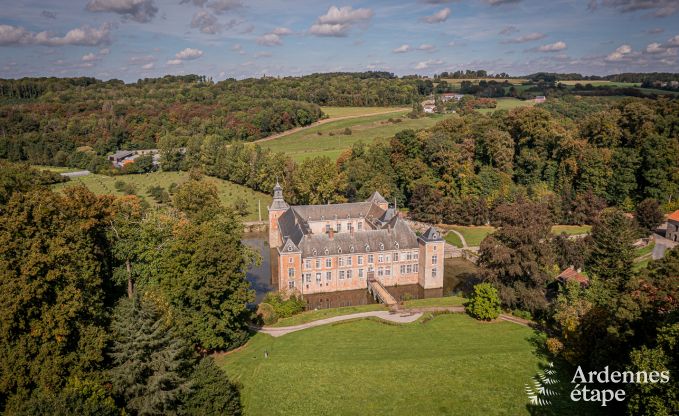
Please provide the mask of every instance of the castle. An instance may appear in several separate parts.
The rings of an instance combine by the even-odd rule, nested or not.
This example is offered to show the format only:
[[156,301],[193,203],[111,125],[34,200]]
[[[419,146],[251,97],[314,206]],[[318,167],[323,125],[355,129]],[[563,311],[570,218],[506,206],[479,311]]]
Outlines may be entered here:
[[377,191],[365,202],[320,205],[289,206],[284,200],[281,186],[277,183],[274,189],[273,201],[269,209],[269,245],[278,250],[278,289],[294,291],[304,294],[323,293],[367,288],[370,281],[377,281],[384,287],[417,284],[425,289],[442,288],[444,271],[444,241],[433,227],[418,237],[399,215],[398,210],[389,207],[387,202]]

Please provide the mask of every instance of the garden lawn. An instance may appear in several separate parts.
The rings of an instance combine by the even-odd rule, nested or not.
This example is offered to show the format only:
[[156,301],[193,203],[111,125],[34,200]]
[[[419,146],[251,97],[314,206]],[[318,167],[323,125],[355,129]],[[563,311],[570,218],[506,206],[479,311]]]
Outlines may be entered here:
[[[453,229],[461,233],[464,237],[469,247],[479,246],[482,240],[489,234],[495,231],[495,228],[491,226],[462,226],[455,225],[451,226],[442,226],[443,229]],[[458,247],[461,247],[461,241],[460,244]]]
[[537,372],[539,364],[529,340],[533,334],[530,328],[506,322],[482,323],[461,314],[438,315],[429,321],[402,325],[392,325],[370,320],[358,320],[312,328],[275,338],[262,334],[255,335],[243,349],[215,358],[233,380],[242,384],[242,397],[245,415],[434,415],[446,414],[483,415],[529,415],[524,387]]
[[[115,182],[120,180],[136,186],[138,195],[152,205],[156,204],[154,200],[148,193],[148,188],[154,186],[160,186],[168,190],[172,183],[180,184],[188,179],[188,172],[152,172],[154,173],[129,175],[109,176],[93,174],[74,178],[67,182],[52,186],[57,190],[81,184],[85,186],[95,194],[103,194],[124,195],[115,189]],[[246,187],[216,178],[209,177],[205,178],[214,183],[217,187],[220,200],[226,206],[232,205],[234,201],[242,198],[248,202],[248,214],[243,218],[247,221],[254,221],[258,219],[258,201],[261,201],[262,219],[268,220],[267,206],[271,203],[271,196],[254,191]]]
[[387,310],[386,306],[381,304],[370,304],[364,305],[342,307],[306,311],[290,317],[281,319],[276,323],[270,326],[279,327],[292,326],[327,318],[338,316],[370,311]]
[[463,297],[459,296],[443,296],[445,297],[434,298],[416,299],[410,300],[403,302],[403,307],[408,308],[440,307],[459,306],[463,306],[467,299]]
[[452,232],[448,232],[444,237],[447,243],[448,243],[459,248],[462,248],[463,246],[462,242],[458,235]]
[[[316,156],[327,156],[335,161],[341,153],[359,141],[369,144],[377,140],[392,138],[397,132],[407,129],[421,129],[428,128],[447,117],[443,115],[435,115],[412,119],[404,117],[409,111],[398,112],[365,117],[340,120],[304,129],[295,133],[272,140],[258,143],[263,148],[278,152],[284,152],[298,162]],[[351,129],[351,135],[343,134],[346,128]],[[394,122],[393,119],[400,119],[400,122]]]

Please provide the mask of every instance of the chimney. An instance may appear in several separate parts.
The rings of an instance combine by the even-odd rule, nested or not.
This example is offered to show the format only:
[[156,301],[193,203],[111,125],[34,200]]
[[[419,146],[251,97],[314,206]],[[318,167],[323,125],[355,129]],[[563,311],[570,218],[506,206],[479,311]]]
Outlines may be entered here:
[[330,228],[329,232],[328,236],[329,234],[329,239],[332,240],[334,239],[334,229]]

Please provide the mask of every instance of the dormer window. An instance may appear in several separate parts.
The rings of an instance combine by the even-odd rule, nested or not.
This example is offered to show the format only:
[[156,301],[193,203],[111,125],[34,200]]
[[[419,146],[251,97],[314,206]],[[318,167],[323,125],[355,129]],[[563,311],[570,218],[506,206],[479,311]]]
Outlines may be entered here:
[[398,242],[394,242],[394,245],[396,249],[399,249],[399,244]]
[[380,243],[380,250],[384,250],[384,244],[382,243]]
[[342,253],[342,248],[340,247],[338,247],[338,253],[342,254],[340,253]]
[[355,250],[353,245],[351,246],[350,247],[350,251],[352,254]]
[[370,251],[370,247],[367,243],[365,246],[365,251]]
[[328,255],[329,253],[328,247],[327,249],[326,247],[324,251],[325,255]]
[[288,251],[291,252],[293,248],[290,244],[288,247]]
[[316,256],[317,254],[317,250],[315,249],[314,248],[312,252],[313,256]]

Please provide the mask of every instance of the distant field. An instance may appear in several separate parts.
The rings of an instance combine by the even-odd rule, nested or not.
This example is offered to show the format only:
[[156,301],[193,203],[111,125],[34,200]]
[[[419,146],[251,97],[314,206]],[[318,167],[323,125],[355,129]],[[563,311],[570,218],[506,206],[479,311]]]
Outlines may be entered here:
[[593,86],[599,86],[622,87],[638,87],[641,83],[621,82],[615,82],[604,80],[562,80],[557,82],[566,85],[570,85],[570,86],[578,84],[584,85],[589,84]]
[[80,169],[64,167],[53,166],[39,165],[32,165],[32,167],[36,169],[45,170],[57,173],[63,173],[79,171]]
[[591,225],[584,225],[580,226],[576,225],[554,225],[551,230],[551,233],[557,235],[564,233],[571,235],[586,234],[591,232]]
[[[150,204],[155,204],[154,200],[148,193],[148,188],[154,186],[161,186],[167,190],[172,183],[180,184],[188,179],[188,173],[184,172],[153,172],[155,173],[133,175],[109,176],[95,174],[74,178],[67,182],[55,185],[53,188],[57,190],[81,184],[97,194],[107,194],[122,195],[115,187],[115,182],[119,180],[136,186],[138,195],[143,198]],[[258,219],[258,201],[261,201],[262,217],[267,218],[266,208],[271,202],[271,196],[254,191],[246,187],[216,178],[206,178],[217,185],[220,199],[223,204],[229,206],[236,200],[240,198],[245,199],[248,203],[248,214],[245,218],[246,221],[253,221]]]
[[322,111],[331,118],[337,117],[358,116],[369,114],[386,113],[404,111],[410,111],[410,108],[400,107],[321,107]]
[[[361,141],[368,144],[382,138],[390,138],[400,131],[406,129],[421,129],[430,127],[445,118],[445,115],[437,115],[424,117],[417,119],[410,119],[404,116],[411,110],[405,110],[401,112],[336,121],[313,127],[273,140],[260,143],[261,147],[286,153],[298,162],[308,158],[325,155],[334,160],[345,150],[351,147],[354,143]],[[352,135],[344,134],[345,127],[351,129]],[[389,118],[402,120],[400,122],[389,122]]]
[[475,84],[478,84],[482,80],[489,82],[490,81],[495,81],[499,83],[504,83],[505,79],[509,83],[513,85],[519,85],[529,80],[525,79],[507,79],[485,78],[476,78],[474,79],[444,79],[448,84],[459,85],[464,81],[470,81]]
[[477,109],[478,112],[483,113],[490,113],[494,111],[501,110],[509,110],[520,107],[528,107],[536,105],[533,100],[521,100],[514,98],[497,98],[497,104],[496,108],[488,109]]

